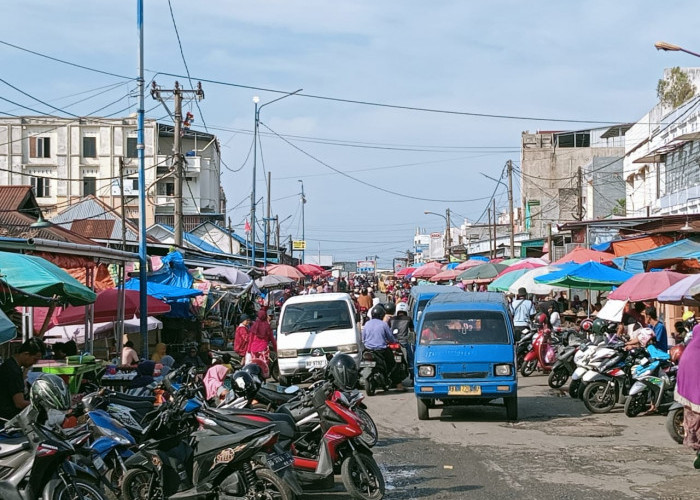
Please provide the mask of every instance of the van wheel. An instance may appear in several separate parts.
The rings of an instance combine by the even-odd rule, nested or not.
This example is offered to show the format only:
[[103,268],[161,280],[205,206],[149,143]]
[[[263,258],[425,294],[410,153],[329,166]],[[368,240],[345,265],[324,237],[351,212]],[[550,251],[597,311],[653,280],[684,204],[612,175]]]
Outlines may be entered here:
[[509,421],[518,421],[518,405],[517,396],[513,396],[511,397],[504,397],[504,401],[506,409],[506,416]]
[[429,408],[425,401],[420,398],[416,398],[417,402],[417,412],[419,420],[429,420]]

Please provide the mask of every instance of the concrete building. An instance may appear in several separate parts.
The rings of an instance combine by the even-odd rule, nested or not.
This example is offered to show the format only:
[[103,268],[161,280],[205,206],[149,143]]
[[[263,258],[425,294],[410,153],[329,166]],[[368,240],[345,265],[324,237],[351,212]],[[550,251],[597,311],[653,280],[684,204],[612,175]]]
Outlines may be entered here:
[[[574,220],[574,216],[577,212],[578,196],[580,192],[587,198],[586,189],[578,185],[578,168],[582,168],[584,176],[590,173],[596,173],[594,169],[602,166],[597,158],[622,158],[625,151],[625,134],[630,125],[622,124],[610,127],[572,131],[555,131],[523,132],[521,139],[521,194],[524,213],[524,229],[529,232],[532,238],[543,238],[547,233],[547,223],[554,224]],[[583,200],[583,218],[590,217],[587,213],[588,201]]]
[[[670,215],[694,213],[700,213],[700,96],[696,96],[674,110],[660,103],[656,105],[628,131],[624,163],[624,175],[626,190],[626,209],[628,216],[643,217],[654,215]],[[700,90],[700,68],[683,68],[696,88]],[[665,69],[666,77],[671,69]]]
[[[119,118],[102,118],[94,117],[74,119],[43,116],[33,117],[0,118],[0,185],[31,185],[39,205],[46,216],[51,217],[86,196],[92,195],[109,207],[120,210],[122,199],[122,185],[120,178],[123,161],[123,194],[126,217],[134,222],[138,220],[137,137],[137,117]],[[183,210],[186,231],[208,220],[222,221],[225,207],[220,184],[220,152],[216,136],[186,129],[182,138],[182,152],[185,156],[183,191]],[[146,217],[149,226],[155,223],[173,224],[174,199],[174,184],[172,166],[173,126],[146,119],[144,130],[147,202]]]

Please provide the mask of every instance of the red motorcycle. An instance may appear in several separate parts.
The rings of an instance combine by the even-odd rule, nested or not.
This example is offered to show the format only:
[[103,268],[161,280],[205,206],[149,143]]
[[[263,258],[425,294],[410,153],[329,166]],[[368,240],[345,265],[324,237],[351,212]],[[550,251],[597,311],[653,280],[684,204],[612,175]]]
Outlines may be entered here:
[[541,327],[534,336],[532,343],[532,350],[525,355],[524,360],[520,368],[520,372],[522,376],[527,377],[531,375],[535,370],[539,370],[546,374],[550,372],[557,360],[557,354],[555,349],[552,344],[552,333],[550,329],[545,327]]

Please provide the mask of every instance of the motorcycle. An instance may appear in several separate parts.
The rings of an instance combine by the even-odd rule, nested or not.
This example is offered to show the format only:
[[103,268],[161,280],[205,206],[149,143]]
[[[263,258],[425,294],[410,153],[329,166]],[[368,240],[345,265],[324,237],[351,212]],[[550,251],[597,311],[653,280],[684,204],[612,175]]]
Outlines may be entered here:
[[552,388],[559,388],[563,386],[576,369],[575,356],[579,349],[582,342],[580,337],[570,338],[577,333],[574,331],[570,331],[567,337],[567,346],[561,349],[558,354],[557,360],[552,367],[551,371],[548,378],[548,385]]
[[22,412],[7,423],[0,441],[0,471],[2,471],[0,482],[0,497],[4,500],[34,500],[38,498],[49,500],[56,500],[70,498],[81,498],[85,500],[108,500],[108,496],[99,480],[99,476],[96,470],[82,461],[78,463],[70,458],[77,453],[75,446],[64,437],[47,426],[37,422],[37,411],[31,406],[27,406]]
[[651,358],[634,369],[634,383],[629,391],[629,395],[625,403],[625,414],[629,417],[635,417],[646,410],[650,406],[663,414],[667,413],[674,401],[674,391],[676,383],[677,366],[668,360],[669,356],[666,352],[657,352],[656,348],[652,346],[648,349]]
[[360,363],[361,374],[361,382],[365,389],[368,396],[374,396],[378,387],[388,391],[392,386],[396,386],[408,377],[408,366],[401,347],[399,343],[393,343],[386,345],[394,359],[394,365],[389,372],[385,359],[385,355],[384,351],[365,350],[362,355],[362,359]]
[[525,356],[532,350],[532,340],[535,334],[535,330],[525,328],[522,331],[522,335],[516,346],[516,369],[520,369],[523,365]]
[[553,345],[554,343],[551,330],[547,328],[540,328],[534,336],[532,342],[532,350],[527,353],[520,368],[520,372],[522,376],[527,377],[531,375],[536,369],[540,369],[546,374],[550,372],[557,358],[556,350]]
[[666,417],[666,421],[665,425],[668,432],[672,439],[679,444],[683,444],[685,436],[685,429],[683,425],[684,417],[684,407],[681,403],[675,402],[669,407]]
[[587,409],[592,413],[607,413],[618,403],[624,404],[632,384],[632,369],[641,353],[639,349],[628,351],[624,350],[624,345],[618,345],[616,354],[609,359],[599,365],[597,369],[590,370],[583,376],[582,381],[586,386],[582,396],[583,401]]

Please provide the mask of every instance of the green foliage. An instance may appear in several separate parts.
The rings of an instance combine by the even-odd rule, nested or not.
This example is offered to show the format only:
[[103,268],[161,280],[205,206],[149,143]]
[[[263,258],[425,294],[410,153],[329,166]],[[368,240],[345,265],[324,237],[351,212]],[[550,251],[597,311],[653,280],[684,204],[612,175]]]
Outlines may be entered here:
[[624,199],[618,199],[616,200],[616,204],[613,208],[612,211],[612,215],[617,216],[625,216],[626,214],[626,199],[622,198]]
[[668,78],[658,80],[657,88],[657,95],[660,101],[665,105],[677,108],[696,94],[696,88],[691,82],[687,74],[678,67],[673,67]]

